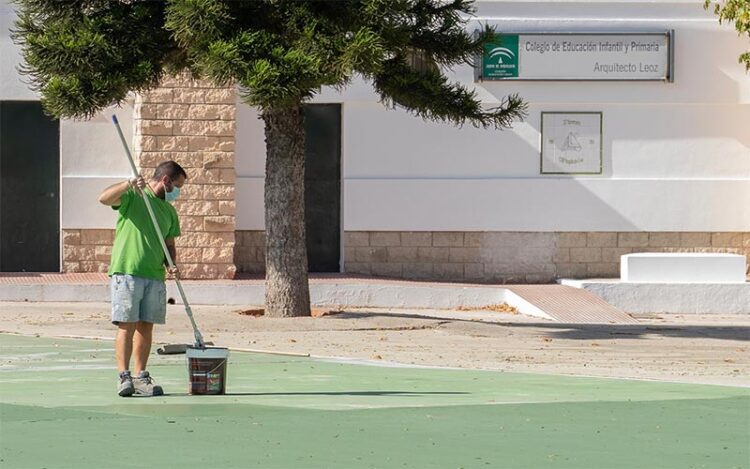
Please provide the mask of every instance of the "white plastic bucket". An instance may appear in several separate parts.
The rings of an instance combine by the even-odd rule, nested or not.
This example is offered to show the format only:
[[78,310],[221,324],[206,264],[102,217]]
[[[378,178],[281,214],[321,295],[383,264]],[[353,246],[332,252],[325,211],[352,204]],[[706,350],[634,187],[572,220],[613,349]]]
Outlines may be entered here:
[[188,369],[189,383],[188,390],[189,394],[213,395],[226,393],[226,387],[227,365],[229,353],[228,348],[211,347],[202,349],[189,347],[186,352]]

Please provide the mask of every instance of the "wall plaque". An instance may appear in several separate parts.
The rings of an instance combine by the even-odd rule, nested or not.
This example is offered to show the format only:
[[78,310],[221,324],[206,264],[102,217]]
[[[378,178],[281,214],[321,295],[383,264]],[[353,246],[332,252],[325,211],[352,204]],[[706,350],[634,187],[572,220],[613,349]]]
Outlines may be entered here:
[[480,67],[476,71],[477,81],[494,80],[543,80],[564,81],[568,80],[617,81],[673,81],[673,44],[671,31],[654,33],[565,33],[497,34],[494,40],[485,44]]
[[541,174],[602,174],[602,112],[541,112]]

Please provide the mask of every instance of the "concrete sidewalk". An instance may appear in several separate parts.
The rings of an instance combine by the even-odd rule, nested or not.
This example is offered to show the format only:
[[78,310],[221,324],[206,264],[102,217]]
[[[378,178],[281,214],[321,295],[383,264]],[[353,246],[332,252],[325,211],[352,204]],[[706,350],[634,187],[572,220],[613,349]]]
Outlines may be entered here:
[[[339,308],[428,308],[432,309],[479,308],[506,303],[523,314],[549,320],[570,323],[636,323],[632,317],[607,303],[588,291],[561,285],[501,285],[411,281],[339,274],[313,274],[310,278],[311,303],[316,306]],[[5,273],[0,275],[0,301],[107,302],[110,297],[107,274]],[[262,277],[249,277],[233,280],[186,280],[182,282],[189,302],[198,305],[236,305],[259,306],[264,304],[265,282]],[[174,282],[168,281],[168,295],[179,301],[179,294]]]

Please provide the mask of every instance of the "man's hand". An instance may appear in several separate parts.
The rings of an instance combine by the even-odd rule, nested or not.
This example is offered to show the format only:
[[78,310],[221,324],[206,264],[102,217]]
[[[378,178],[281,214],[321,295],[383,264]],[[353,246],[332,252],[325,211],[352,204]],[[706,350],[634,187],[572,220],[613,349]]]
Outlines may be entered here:
[[146,187],[146,183],[142,176],[138,175],[137,177],[132,178],[128,180],[128,185],[136,191],[137,193],[142,194],[142,190]]
[[180,272],[177,266],[175,266],[171,268],[168,268],[168,272],[175,278],[178,279],[180,279]]

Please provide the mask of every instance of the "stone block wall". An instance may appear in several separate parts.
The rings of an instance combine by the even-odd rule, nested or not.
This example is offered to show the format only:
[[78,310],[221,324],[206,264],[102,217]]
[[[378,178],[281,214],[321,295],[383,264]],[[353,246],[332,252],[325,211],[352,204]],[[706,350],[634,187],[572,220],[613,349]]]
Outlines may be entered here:
[[176,241],[177,259],[183,278],[202,279],[233,278],[236,269],[233,262],[235,239],[235,177],[234,163],[236,98],[233,87],[217,88],[209,82],[193,80],[186,74],[163,80],[160,88],[137,95],[134,112],[134,126],[135,152],[145,177],[151,176],[152,170],[159,162],[171,159],[183,166],[188,174],[188,181],[174,205],[180,215],[182,234]]
[[238,230],[236,233],[237,244],[235,248],[234,261],[238,271],[244,273],[260,274],[265,272],[265,233],[262,231],[254,231]]
[[[236,270],[234,263],[235,233],[235,179],[234,158],[235,136],[235,91],[233,87],[217,88],[207,82],[193,80],[187,74],[165,79],[159,88],[137,95],[134,109],[134,155],[144,177],[149,180],[157,163],[170,159],[179,163],[188,172],[188,180],[174,205],[180,216],[182,234],[177,240],[177,263],[180,267],[183,279],[210,279],[233,278]],[[103,233],[110,230],[65,230],[63,236],[64,272],[105,272],[110,259],[105,253],[107,242],[111,253],[112,234],[107,238]],[[85,241],[94,239],[98,242],[89,244]]]
[[750,233],[735,232],[731,233],[707,232],[622,232],[572,233],[559,233],[556,257],[557,276],[574,278],[619,277],[620,261],[621,255],[637,252],[720,252],[742,254],[750,259]]
[[72,273],[89,272],[107,272],[109,266],[114,238],[114,229],[66,229],[62,231],[63,243],[63,271]]
[[412,279],[427,279],[478,282],[531,283],[542,283],[554,280],[556,271],[553,259],[557,249],[557,233],[473,232],[346,232],[345,237],[344,259],[346,272],[361,274]]
[[[729,233],[707,232],[700,233],[660,232],[371,232],[346,232],[344,238],[344,266],[347,273],[410,279],[426,279],[496,283],[549,283],[558,278],[618,278],[620,255],[636,252],[725,252],[742,254],[750,258],[750,233]],[[238,247],[235,252],[235,262],[240,272],[263,273],[263,231],[237,231]]]

